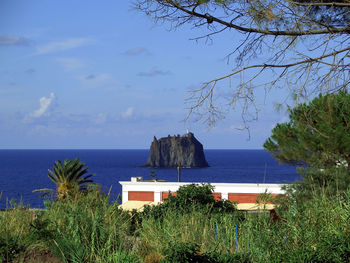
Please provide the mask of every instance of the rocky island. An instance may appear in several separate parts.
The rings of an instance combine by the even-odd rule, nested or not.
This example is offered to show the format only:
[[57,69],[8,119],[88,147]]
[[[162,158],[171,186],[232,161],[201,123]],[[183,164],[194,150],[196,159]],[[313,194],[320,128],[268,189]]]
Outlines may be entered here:
[[157,167],[172,168],[180,166],[185,168],[204,167],[209,167],[204,155],[203,146],[195,137],[193,133],[189,132],[182,136],[178,135],[161,138],[158,141],[155,136],[151,145],[150,150],[150,154],[146,163],[143,167]]

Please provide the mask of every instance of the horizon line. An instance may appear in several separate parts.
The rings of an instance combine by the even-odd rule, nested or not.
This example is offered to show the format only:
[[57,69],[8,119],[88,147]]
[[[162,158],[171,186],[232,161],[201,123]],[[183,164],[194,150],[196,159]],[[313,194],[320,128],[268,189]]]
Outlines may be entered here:
[[[148,148],[5,148],[1,149],[0,147],[0,150],[151,150]],[[265,150],[262,148],[207,148],[202,150],[208,150]]]

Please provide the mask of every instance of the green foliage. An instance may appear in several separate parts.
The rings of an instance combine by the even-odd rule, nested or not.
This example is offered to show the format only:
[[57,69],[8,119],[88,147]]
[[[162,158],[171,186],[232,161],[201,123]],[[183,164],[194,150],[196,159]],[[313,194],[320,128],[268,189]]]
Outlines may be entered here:
[[272,131],[272,136],[265,141],[264,148],[270,152],[276,159],[283,163],[290,163],[300,165],[309,165],[313,167],[322,168],[333,167],[337,165],[343,165],[347,166],[350,162],[350,95],[346,91],[342,91],[337,94],[320,95],[308,104],[302,104],[291,110],[289,115],[290,121],[287,123],[278,124]]
[[30,224],[32,220],[31,213],[23,207],[22,203],[20,203],[16,206],[14,202],[13,205],[10,209],[4,211],[0,211],[0,262],[11,262],[19,254],[23,253],[29,245],[27,241],[27,236],[31,229]]
[[84,176],[87,172],[88,167],[84,167],[85,164],[76,158],[70,161],[71,160],[66,159],[63,164],[60,160],[55,162],[53,171],[49,170],[48,176],[52,182],[56,184],[57,190],[47,189],[48,188],[35,190],[32,192],[44,192],[43,196],[52,193],[56,193],[56,199],[63,199],[68,197],[74,195],[80,191],[86,190],[86,183],[93,183],[89,178],[96,175],[92,174]]
[[63,260],[67,260],[70,262],[97,262],[95,261],[105,262],[107,257],[114,252],[120,247],[124,233],[126,233],[126,225],[122,222],[129,219],[128,214],[118,209],[118,203],[110,205],[109,198],[100,192],[95,190],[90,192],[86,195],[70,197],[55,203],[49,203],[47,209],[52,228],[56,231],[54,242],[51,243],[50,249],[55,255]]
[[50,242],[54,238],[56,234],[54,230],[50,228],[50,226],[51,222],[46,218],[38,217],[34,219],[33,218],[32,223],[30,223],[31,228],[29,233],[25,236],[25,243],[30,244],[37,241]]
[[[244,221],[235,213],[227,213],[210,215],[203,210],[194,210],[187,214],[174,210],[167,210],[161,220],[150,217],[144,218],[138,232],[140,240],[143,245],[140,255],[144,258],[151,254],[159,254],[163,256],[163,262],[195,262],[199,258],[204,262],[347,262],[350,258],[350,241],[349,237],[350,229],[350,190],[339,198],[314,196],[302,202],[292,202],[275,210],[280,218],[279,221],[274,222],[269,214],[262,211],[256,214],[247,214]],[[247,254],[246,239],[247,228],[249,233],[249,254]],[[234,228],[238,225],[238,250],[236,250],[236,233]],[[180,257],[186,257],[186,260]]]
[[[350,226],[348,222],[350,215],[350,191],[347,191],[345,195],[341,198],[315,196],[309,200],[305,200],[302,202],[290,202],[287,207],[283,206],[275,210],[281,218],[281,220],[273,224],[261,221],[257,218],[253,224],[258,226],[258,222],[263,223],[258,231],[260,235],[254,235],[251,254],[254,254],[254,261],[261,262],[267,262],[267,258],[272,254],[275,262],[348,262],[350,258],[350,241],[349,237]],[[257,254],[256,248],[261,252]],[[256,241],[261,245],[256,246]]]
[[130,215],[118,208],[119,204],[115,202],[111,204],[108,197],[95,188],[89,189],[83,194],[77,194],[55,202],[45,201],[46,209],[41,211],[30,211],[20,208],[16,208],[2,212],[0,212],[0,262],[6,262],[18,258],[34,249],[41,249],[46,251],[50,251],[63,262],[138,262],[138,257],[132,254],[133,243],[127,243],[127,231],[130,220]]
[[282,200],[277,200],[279,204],[287,210],[288,206],[294,203],[299,203],[301,204],[307,200],[312,200],[315,196],[331,198],[337,198],[345,193],[350,187],[350,171],[343,167],[335,167],[327,169],[320,171],[319,169],[309,168],[303,168],[299,167],[298,170],[302,177],[302,181],[297,181],[292,184],[284,186],[284,190],[286,191],[286,195],[279,198]]
[[[143,218],[142,224],[139,228],[139,236],[143,249],[139,252],[144,259],[151,254],[159,254],[163,256],[165,260],[171,260],[166,257],[170,257],[180,256],[187,251],[187,257],[200,258],[204,260],[209,257],[214,258],[214,250],[219,255],[232,254],[235,240],[234,233],[235,224],[241,224],[240,215],[236,213],[210,214],[204,209],[193,208],[192,212],[186,213],[175,210],[167,210],[164,214],[161,220],[150,217]],[[227,238],[226,227],[229,226],[229,241]],[[218,238],[216,234],[216,225],[218,225]],[[239,242],[244,244],[245,241],[240,239]],[[172,261],[174,262],[182,262],[180,261]],[[190,244],[188,247],[186,244]]]
[[[18,208],[0,212],[0,259],[4,262],[12,262],[32,249],[39,246],[46,251],[50,251],[64,262],[262,262],[350,262],[350,189],[336,196],[312,195],[302,201],[290,200],[287,206],[281,206],[275,210],[281,220],[274,222],[269,214],[262,211],[256,214],[224,213],[213,213],[205,206],[192,206],[188,213],[176,208],[165,210],[161,219],[144,215],[140,224],[136,225],[133,233],[128,232],[134,215],[118,209],[118,204],[109,202],[108,197],[97,191],[91,191],[84,195],[71,197],[55,202],[46,202],[47,208],[41,211],[30,211]],[[249,254],[247,254],[246,238],[247,228],[249,233]],[[236,249],[236,237],[238,241],[238,249]],[[238,237],[235,230],[237,225]]]
[[221,253],[214,251],[202,252],[199,244],[191,242],[187,243],[177,242],[172,241],[168,246],[164,248],[163,253],[165,256],[165,258],[159,262],[167,263],[178,262],[185,262],[208,263],[218,263],[241,262],[248,262],[247,259],[248,257],[246,255],[246,261],[241,254]]
[[201,185],[193,184],[183,186],[179,187],[176,197],[169,194],[169,198],[165,200],[165,204],[173,205],[180,208],[185,209],[194,205],[204,205],[213,204],[215,201],[214,197],[212,196],[213,188],[210,184],[203,184]]
[[19,241],[17,238],[11,235],[7,235],[3,237],[0,237],[0,261],[3,262],[12,262],[13,259],[20,253],[24,251],[24,247]]
[[216,213],[235,212],[236,208],[234,204],[227,200],[222,200],[216,201],[212,194],[213,192],[213,187],[209,184],[190,184],[183,186],[179,187],[175,197],[169,192],[168,198],[164,200],[164,202],[156,206],[145,206],[143,213],[142,212],[143,216],[150,216],[161,220],[167,211],[172,210],[180,211],[183,213],[189,213],[195,210],[202,210],[209,214]]
[[198,244],[192,243],[185,243],[171,242],[168,247],[166,247],[162,253],[166,255],[166,259],[161,262],[208,262],[205,257],[205,256],[200,254],[200,247]]
[[126,253],[124,250],[119,250],[107,256],[107,262],[114,263],[137,263],[141,262],[139,257],[135,256],[136,255]]
[[168,207],[175,208],[178,210],[188,211],[192,209],[192,207],[197,207],[201,208],[206,207],[212,212],[235,212],[236,210],[234,204],[226,200],[222,200],[216,201],[213,195],[212,196],[214,188],[209,184],[191,184],[179,187],[176,196],[172,196],[169,192],[169,197],[165,200],[163,204]]

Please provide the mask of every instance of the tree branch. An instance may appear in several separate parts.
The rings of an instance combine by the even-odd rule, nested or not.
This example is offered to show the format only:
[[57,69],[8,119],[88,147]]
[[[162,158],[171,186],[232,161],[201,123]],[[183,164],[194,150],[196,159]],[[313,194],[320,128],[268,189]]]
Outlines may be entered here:
[[350,34],[350,26],[329,29],[329,28],[325,29],[315,30],[300,30],[296,31],[292,30],[293,31],[277,30],[264,30],[256,28],[250,28],[240,26],[233,23],[222,20],[216,17],[212,16],[207,13],[204,14],[195,12],[194,10],[189,10],[172,0],[165,0],[176,8],[186,13],[191,16],[194,16],[200,18],[208,20],[206,21],[216,22],[227,27],[235,29],[239,31],[251,33],[257,33],[266,35],[283,36],[295,36],[314,35],[335,34]]

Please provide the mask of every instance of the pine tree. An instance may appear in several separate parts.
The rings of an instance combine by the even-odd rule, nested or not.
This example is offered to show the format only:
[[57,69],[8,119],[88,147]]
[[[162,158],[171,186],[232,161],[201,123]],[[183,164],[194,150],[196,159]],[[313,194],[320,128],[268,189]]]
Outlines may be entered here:
[[272,136],[265,141],[264,145],[264,149],[268,150],[273,156],[282,163],[289,163],[303,166],[323,169],[342,165],[346,167],[350,164],[350,95],[345,91],[341,91],[335,94],[320,95],[308,104],[302,104],[291,110],[289,115],[290,121],[286,123],[277,124],[272,131]]

